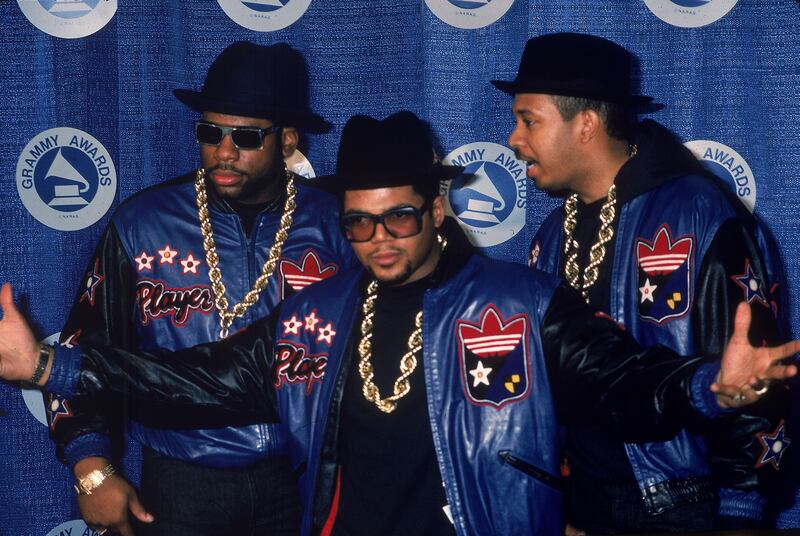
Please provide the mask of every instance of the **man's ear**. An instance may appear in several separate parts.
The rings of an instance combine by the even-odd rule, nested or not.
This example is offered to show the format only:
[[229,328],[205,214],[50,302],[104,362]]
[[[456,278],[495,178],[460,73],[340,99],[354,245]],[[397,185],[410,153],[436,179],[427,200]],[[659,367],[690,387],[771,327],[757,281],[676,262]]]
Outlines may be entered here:
[[434,226],[438,229],[442,224],[445,216],[444,197],[441,195],[436,196],[432,203],[432,215]]
[[283,158],[285,159],[293,155],[297,147],[299,140],[299,134],[296,128],[292,127],[284,127],[281,132],[281,146]]
[[588,109],[579,113],[577,117],[579,130],[579,139],[581,143],[587,143],[592,140],[605,128],[602,120],[598,113],[594,110]]

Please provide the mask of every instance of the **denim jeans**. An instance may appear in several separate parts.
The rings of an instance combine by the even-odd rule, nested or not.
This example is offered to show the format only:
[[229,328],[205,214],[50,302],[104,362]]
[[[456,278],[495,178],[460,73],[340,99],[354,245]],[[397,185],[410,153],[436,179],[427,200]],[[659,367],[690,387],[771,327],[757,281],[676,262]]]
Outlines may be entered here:
[[295,479],[288,459],[284,457],[261,461],[248,467],[226,468],[205,467],[165,457],[145,448],[142,472],[141,493],[142,502],[155,518],[154,523],[138,525],[137,536],[168,536],[295,535],[299,533],[300,506]]

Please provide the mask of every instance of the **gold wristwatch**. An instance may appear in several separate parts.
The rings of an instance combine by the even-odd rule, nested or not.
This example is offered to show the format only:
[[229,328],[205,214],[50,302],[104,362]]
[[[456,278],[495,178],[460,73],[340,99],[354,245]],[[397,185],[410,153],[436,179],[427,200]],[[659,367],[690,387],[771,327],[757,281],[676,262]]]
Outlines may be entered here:
[[102,484],[107,477],[115,473],[114,467],[110,464],[99,470],[95,470],[91,471],[85,475],[78,477],[77,482],[74,487],[78,495],[91,495],[93,491]]

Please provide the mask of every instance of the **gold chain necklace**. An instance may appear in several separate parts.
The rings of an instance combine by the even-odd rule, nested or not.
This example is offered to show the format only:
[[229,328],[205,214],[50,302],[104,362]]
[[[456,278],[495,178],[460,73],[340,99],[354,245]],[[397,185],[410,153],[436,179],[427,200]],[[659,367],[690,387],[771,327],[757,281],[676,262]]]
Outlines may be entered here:
[[[577,208],[578,200],[578,194],[574,193],[569,196],[565,203],[565,215],[563,226],[565,234],[564,253],[566,258],[565,267],[565,276],[569,284],[575,289],[580,291],[585,300],[589,303],[589,289],[596,283],[599,273],[599,267],[606,255],[605,245],[613,238],[614,232],[613,223],[616,217],[616,185],[612,184],[608,191],[606,201],[601,208],[599,217],[601,224],[596,243],[591,246],[589,254],[589,262],[583,272],[582,283],[580,279],[580,269],[577,263],[577,258],[579,251],[579,243],[573,236],[577,221],[578,212]],[[635,157],[638,152],[638,146],[631,144],[629,148],[629,158]]]
[[283,246],[288,237],[288,232],[293,220],[293,213],[296,207],[295,201],[296,191],[291,174],[286,170],[286,200],[273,245],[269,249],[268,256],[263,265],[261,273],[254,283],[253,287],[245,296],[241,302],[234,305],[232,309],[228,309],[229,304],[225,294],[226,290],[222,278],[207,203],[207,197],[205,183],[205,171],[202,167],[196,171],[195,185],[198,213],[206,258],[209,269],[209,277],[214,295],[214,302],[220,317],[220,338],[226,338],[229,333],[229,329],[235,319],[243,316],[247,310],[259,300],[260,294],[266,287],[281,255]]
[[[392,413],[396,408],[398,400],[410,392],[411,387],[408,379],[417,367],[417,360],[415,354],[422,348],[422,325],[423,315],[421,309],[415,316],[415,328],[412,332],[407,342],[408,350],[400,359],[400,376],[395,380],[392,395],[382,399],[379,389],[373,382],[374,370],[371,362],[373,318],[378,284],[377,280],[372,280],[367,289],[367,296],[362,306],[364,317],[361,324],[361,339],[358,345],[359,360],[358,365],[359,374],[363,382],[363,394],[366,399],[374,404],[385,413]],[[446,239],[438,237],[442,253],[447,245]]]

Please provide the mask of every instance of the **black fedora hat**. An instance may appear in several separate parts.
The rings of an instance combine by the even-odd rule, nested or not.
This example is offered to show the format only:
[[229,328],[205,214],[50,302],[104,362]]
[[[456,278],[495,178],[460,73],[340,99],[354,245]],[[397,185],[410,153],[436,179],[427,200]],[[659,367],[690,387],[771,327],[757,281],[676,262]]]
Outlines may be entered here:
[[433,139],[429,125],[409,111],[401,111],[380,120],[364,115],[357,115],[349,119],[343,129],[338,150],[336,174],[319,177],[313,181],[318,187],[338,193],[345,191],[411,185],[418,185],[424,189],[438,186],[438,181],[452,179],[463,172],[464,167],[441,164],[435,156]]
[[172,92],[182,102],[194,110],[268,119],[283,125],[296,127],[310,133],[323,133],[331,130],[331,124],[309,109],[309,81],[306,63],[301,53],[287,44],[282,43],[269,46],[262,46],[247,42],[235,42],[222,51],[209,68],[202,90],[177,89]]
[[606,39],[592,35],[575,33],[554,33],[533,38],[527,41],[516,77],[513,81],[492,80],[492,84],[503,92],[513,95],[519,93],[535,93],[586,98],[653,110],[662,106],[652,105],[652,97],[634,94],[633,90],[636,58],[624,48]]

